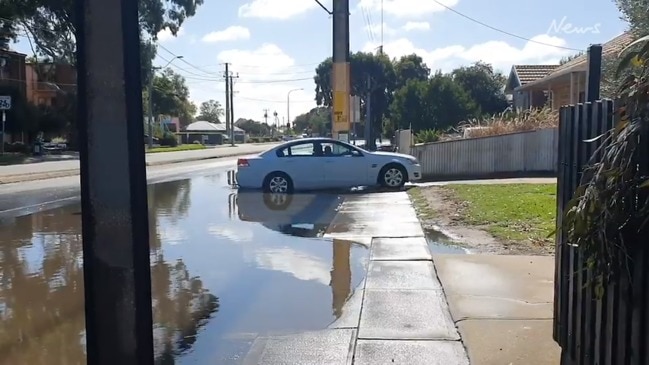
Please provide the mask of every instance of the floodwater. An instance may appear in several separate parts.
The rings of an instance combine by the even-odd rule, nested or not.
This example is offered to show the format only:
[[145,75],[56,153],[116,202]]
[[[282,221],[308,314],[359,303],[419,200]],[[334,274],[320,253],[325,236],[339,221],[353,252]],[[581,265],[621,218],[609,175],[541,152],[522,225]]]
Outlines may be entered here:
[[[216,175],[149,185],[151,253],[155,351],[158,364],[239,364],[257,336],[324,329],[342,314],[344,304],[364,277],[368,253],[366,248],[348,241],[320,239],[344,198],[334,194],[311,195],[302,193],[287,197],[250,193],[235,194],[225,186],[225,175]],[[79,206],[74,204],[0,222],[0,364],[23,365],[85,365],[82,253]]]
[[430,229],[425,231],[426,237],[430,251],[434,254],[468,254],[467,250],[459,246],[449,237],[443,233],[436,230]]

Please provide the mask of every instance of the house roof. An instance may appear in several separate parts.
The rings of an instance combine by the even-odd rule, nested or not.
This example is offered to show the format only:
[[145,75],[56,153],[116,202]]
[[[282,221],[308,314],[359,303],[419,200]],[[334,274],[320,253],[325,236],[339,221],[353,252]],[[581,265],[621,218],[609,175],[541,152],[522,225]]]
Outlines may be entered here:
[[[227,129],[224,123],[213,123],[206,121],[197,121],[190,124],[186,127],[185,131],[191,132],[192,131],[199,131],[203,132],[207,131],[214,132],[226,132]],[[234,129],[237,132],[243,132],[243,130],[235,126]]]
[[560,65],[555,64],[555,65],[513,65],[503,92],[507,94],[511,93],[515,89],[519,87],[542,78],[546,76]]
[[[572,72],[585,72],[587,67],[587,54],[585,53],[561,65],[544,77],[528,83],[527,85],[522,84],[521,88],[525,88],[525,86],[531,86],[538,84],[541,84]],[[632,32],[625,32],[603,44],[602,45],[602,57],[613,56],[617,57],[617,54],[632,42],[635,38]]]
[[549,74],[560,65],[514,65],[513,68],[517,75],[521,85],[524,85],[542,78]]

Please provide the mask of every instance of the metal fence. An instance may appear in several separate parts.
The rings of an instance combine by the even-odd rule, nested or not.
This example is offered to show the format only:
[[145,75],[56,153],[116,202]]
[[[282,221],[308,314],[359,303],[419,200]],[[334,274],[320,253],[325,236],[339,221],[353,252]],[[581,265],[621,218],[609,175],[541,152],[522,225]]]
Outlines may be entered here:
[[[632,266],[630,275],[622,275],[609,285],[602,299],[597,299],[591,286],[587,285],[592,275],[578,248],[568,242],[565,235],[561,233],[557,237],[557,244],[555,265],[554,338],[562,349],[562,365],[584,365],[597,364],[624,365],[649,363],[649,314],[649,273],[646,266],[649,261],[648,249],[638,253],[631,253]],[[561,214],[577,188],[584,167],[592,156],[596,160],[601,157],[593,155],[604,139],[588,143],[583,141],[597,136],[611,129],[614,123],[613,102],[608,100],[563,107],[560,111],[559,142],[559,167],[557,191],[558,227],[562,224]],[[647,150],[647,140],[639,142]],[[626,239],[648,239],[638,236]]]
[[551,128],[533,131],[503,135],[454,140],[417,145],[411,148],[410,154],[418,158],[422,166],[423,178],[436,180],[440,179],[494,177],[548,175],[556,174],[557,168],[558,133],[556,128]]

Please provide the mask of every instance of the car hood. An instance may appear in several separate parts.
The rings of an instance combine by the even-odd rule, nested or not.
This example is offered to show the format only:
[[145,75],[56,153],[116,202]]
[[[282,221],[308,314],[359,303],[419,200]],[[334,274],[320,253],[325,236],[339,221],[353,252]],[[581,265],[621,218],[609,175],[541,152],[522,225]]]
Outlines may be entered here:
[[410,160],[415,160],[417,159],[413,156],[405,154],[392,152],[374,151],[376,152],[372,152],[373,155],[386,157],[397,158],[405,159]]

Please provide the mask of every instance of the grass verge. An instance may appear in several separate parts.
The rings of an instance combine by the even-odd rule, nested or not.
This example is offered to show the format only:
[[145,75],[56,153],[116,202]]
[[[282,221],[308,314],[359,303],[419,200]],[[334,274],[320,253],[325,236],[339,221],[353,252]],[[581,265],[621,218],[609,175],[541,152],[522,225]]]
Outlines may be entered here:
[[7,165],[21,164],[22,163],[26,160],[27,156],[22,154],[14,153],[7,153],[0,155],[0,166]]
[[203,145],[199,144],[183,144],[185,145],[181,145],[174,147],[157,147],[147,150],[147,153],[152,153],[173,152],[181,151],[198,150],[202,150],[207,148]]
[[435,218],[436,214],[435,210],[431,207],[426,198],[423,194],[420,187],[414,187],[407,190],[407,192],[420,219],[429,220]]
[[451,197],[464,207],[461,216],[461,221],[467,225],[481,226],[496,238],[509,241],[521,241],[530,240],[537,243],[554,241],[547,236],[555,230],[556,208],[556,184],[491,184],[479,185],[449,185],[444,188],[450,192]]

